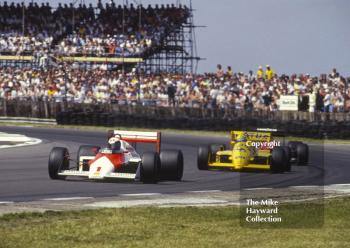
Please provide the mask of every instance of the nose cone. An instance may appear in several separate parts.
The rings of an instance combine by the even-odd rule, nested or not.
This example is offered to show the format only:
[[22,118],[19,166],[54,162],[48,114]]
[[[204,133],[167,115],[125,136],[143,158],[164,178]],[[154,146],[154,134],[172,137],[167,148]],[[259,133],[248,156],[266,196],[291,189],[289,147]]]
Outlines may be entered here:
[[249,161],[249,157],[250,153],[249,149],[246,145],[245,142],[239,142],[234,145],[233,154],[233,161],[234,165],[238,167],[242,167],[248,165]]
[[89,178],[92,179],[102,179],[114,171],[114,166],[112,162],[105,156],[102,156],[91,164],[89,172]]

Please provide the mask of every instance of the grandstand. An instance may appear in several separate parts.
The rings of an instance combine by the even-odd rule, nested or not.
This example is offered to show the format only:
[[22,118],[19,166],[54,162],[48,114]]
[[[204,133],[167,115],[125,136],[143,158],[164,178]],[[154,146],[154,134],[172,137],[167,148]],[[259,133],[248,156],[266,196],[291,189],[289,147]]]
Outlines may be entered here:
[[159,73],[163,72],[180,73],[194,72],[197,68],[196,64],[201,59],[196,55],[195,37],[193,21],[193,13],[191,1],[189,7],[180,4],[147,6],[139,5],[118,5],[112,1],[105,4],[98,0],[97,6],[81,4],[77,6],[70,4],[59,4],[55,9],[47,3],[40,6],[36,3],[22,4],[9,3],[5,1],[0,7],[0,64],[6,66],[25,67],[29,66],[39,68],[57,65],[62,62],[69,62],[77,66],[88,69],[101,65],[109,69],[121,69],[126,72],[134,68],[142,69],[146,73]]
[[[225,118],[234,118],[234,111],[256,112],[273,113],[279,111],[290,111],[338,113],[350,113],[350,79],[343,76],[334,68],[330,74],[313,77],[308,74],[279,75],[267,64],[265,72],[261,65],[255,75],[252,70],[247,74],[236,72],[228,65],[226,73],[222,66],[218,64],[216,73],[206,73],[202,75],[195,73],[197,62],[193,20],[192,6],[174,5],[136,6],[132,4],[123,6],[112,3],[86,6],[82,4],[77,6],[58,4],[56,9],[47,4],[39,5],[35,3],[25,5],[3,2],[0,6],[0,115],[15,115],[23,109],[20,102],[33,106],[33,112],[42,102],[46,106],[45,117],[56,116],[47,110],[50,104],[67,105],[67,103],[101,105],[149,106],[164,108],[186,108],[218,111],[212,116],[218,116],[221,112]],[[43,115],[31,114],[36,117]],[[31,110],[23,114],[30,114]]]

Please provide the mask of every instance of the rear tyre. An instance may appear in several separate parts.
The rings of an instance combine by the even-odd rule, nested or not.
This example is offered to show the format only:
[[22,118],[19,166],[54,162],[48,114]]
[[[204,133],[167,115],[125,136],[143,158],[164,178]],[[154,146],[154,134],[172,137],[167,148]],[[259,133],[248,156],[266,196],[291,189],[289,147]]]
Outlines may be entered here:
[[286,169],[286,163],[285,163],[287,158],[284,149],[281,147],[276,147],[272,150],[271,161],[271,165],[270,170],[274,173],[283,173]]
[[282,148],[284,151],[286,155],[286,160],[285,165],[286,171],[291,171],[291,151],[290,147],[286,146],[282,146]]
[[162,151],[160,154],[160,180],[179,181],[181,181],[183,174],[184,165],[183,154],[180,150],[176,150],[172,151],[171,150],[167,151]]
[[65,179],[65,176],[60,176],[57,174],[63,170],[68,170],[69,168],[69,154],[67,148],[59,147],[54,147],[51,151],[49,157],[48,166],[48,170],[50,178],[55,180],[60,179]]
[[301,143],[300,145],[299,143],[296,149],[297,160],[297,164],[301,166],[309,164],[308,163],[309,153],[309,149],[307,144]]
[[144,183],[157,183],[159,179],[160,157],[159,159],[159,153],[150,152],[146,152],[148,153],[143,154],[142,158],[141,169],[141,181]]
[[[86,145],[82,145],[84,146],[80,146],[77,155],[77,170],[79,170],[79,165],[81,155],[82,156],[96,156],[96,155],[100,149],[100,147],[98,146]],[[88,170],[90,168],[83,168],[84,171]]]
[[288,144],[288,146],[291,150],[291,157],[292,159],[296,159],[297,157],[296,149],[299,144],[302,144],[302,142],[296,141],[289,141]]
[[197,162],[197,166],[199,170],[208,170],[209,154],[209,150],[208,146],[200,146],[198,149]]
[[297,145],[302,144],[302,142],[298,141],[289,141],[288,144],[288,148],[289,146],[292,150],[296,150]]

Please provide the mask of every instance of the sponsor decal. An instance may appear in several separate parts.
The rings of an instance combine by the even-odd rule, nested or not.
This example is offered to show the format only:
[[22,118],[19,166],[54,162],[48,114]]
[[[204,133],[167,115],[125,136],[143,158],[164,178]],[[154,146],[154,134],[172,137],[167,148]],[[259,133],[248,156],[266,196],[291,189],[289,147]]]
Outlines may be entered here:
[[95,173],[94,172],[94,176],[96,176],[100,175],[101,167],[98,167]]
[[271,135],[270,133],[266,132],[252,132],[234,131],[232,135],[233,140],[237,140],[239,136],[244,135],[247,139],[248,140],[255,140],[266,141],[270,139]]

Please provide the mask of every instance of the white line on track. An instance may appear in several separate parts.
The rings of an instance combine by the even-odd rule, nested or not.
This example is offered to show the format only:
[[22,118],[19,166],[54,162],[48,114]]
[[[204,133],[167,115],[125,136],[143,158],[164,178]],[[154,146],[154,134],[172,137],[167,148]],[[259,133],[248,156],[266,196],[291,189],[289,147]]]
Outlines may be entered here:
[[187,191],[184,193],[208,193],[223,192],[220,190],[204,190],[200,191]]
[[299,186],[291,186],[288,188],[293,188],[298,189],[302,188],[300,189],[305,188],[320,188],[325,186],[320,185],[322,186],[316,185],[301,185]]
[[125,200],[113,201],[97,202],[86,204],[83,206],[90,207],[115,208],[128,207],[129,207],[145,205],[152,205],[161,206],[172,205],[170,206],[179,205],[192,205],[196,206],[206,204],[226,204],[229,202],[225,200],[212,199],[204,198],[193,198],[189,197],[191,198],[173,198],[161,199],[133,200]]
[[264,187],[260,187],[262,188],[252,188],[242,189],[245,190],[251,191],[256,190],[270,190],[274,188]]
[[325,190],[335,191],[339,193],[343,193],[348,194],[350,193],[350,184],[333,184],[325,186]]
[[0,201],[0,205],[12,204],[15,202],[9,201],[2,201],[1,203]]
[[0,149],[9,148],[20,147],[34,145],[40,144],[42,141],[42,140],[35,138],[28,137],[24,135],[16,134],[11,134],[0,132],[0,141],[15,142],[20,144],[8,145],[0,145]]
[[67,197],[65,198],[51,198],[41,199],[44,201],[69,201],[78,200],[82,200],[95,199],[92,197]]
[[119,194],[119,196],[128,196],[126,197],[132,196],[130,197],[135,196],[154,196],[161,195],[161,193],[136,193],[134,194]]
[[332,185],[328,185],[331,186],[350,186],[350,184],[330,184]]

